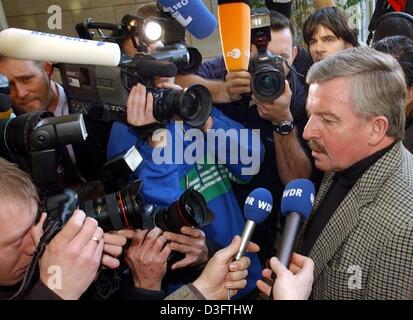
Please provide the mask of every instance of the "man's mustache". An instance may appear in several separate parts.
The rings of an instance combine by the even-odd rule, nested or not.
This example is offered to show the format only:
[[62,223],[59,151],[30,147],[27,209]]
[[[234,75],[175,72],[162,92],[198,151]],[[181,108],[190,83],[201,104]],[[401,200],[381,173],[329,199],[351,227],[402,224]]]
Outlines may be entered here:
[[319,143],[315,140],[310,140],[308,143],[308,144],[312,151],[314,151],[320,153],[327,154],[327,153],[324,147]]

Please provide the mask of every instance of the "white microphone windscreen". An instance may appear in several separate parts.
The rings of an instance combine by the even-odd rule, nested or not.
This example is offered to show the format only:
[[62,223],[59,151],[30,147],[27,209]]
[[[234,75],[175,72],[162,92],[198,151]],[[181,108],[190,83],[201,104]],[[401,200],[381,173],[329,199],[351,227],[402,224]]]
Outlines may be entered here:
[[9,28],[0,32],[0,54],[10,58],[28,60],[57,62],[60,63],[83,64],[114,66],[119,64],[121,56],[120,48],[117,44],[99,41],[95,41],[65,36],[46,33],[14,28]]

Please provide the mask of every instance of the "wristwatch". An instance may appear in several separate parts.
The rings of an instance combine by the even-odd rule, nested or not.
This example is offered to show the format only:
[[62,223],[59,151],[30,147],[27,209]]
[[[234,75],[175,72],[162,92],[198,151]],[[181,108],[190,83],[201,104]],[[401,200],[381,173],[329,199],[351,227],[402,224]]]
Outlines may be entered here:
[[289,121],[285,120],[278,123],[273,123],[273,130],[277,133],[283,135],[287,135],[291,133],[294,130],[295,126],[293,122],[294,121]]

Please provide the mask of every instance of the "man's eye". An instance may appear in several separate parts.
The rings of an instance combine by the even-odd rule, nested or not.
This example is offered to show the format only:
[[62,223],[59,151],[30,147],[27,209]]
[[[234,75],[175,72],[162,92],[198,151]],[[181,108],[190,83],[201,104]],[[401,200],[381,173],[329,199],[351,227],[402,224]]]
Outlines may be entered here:
[[321,118],[324,123],[329,124],[331,124],[335,121],[322,117],[324,118]]

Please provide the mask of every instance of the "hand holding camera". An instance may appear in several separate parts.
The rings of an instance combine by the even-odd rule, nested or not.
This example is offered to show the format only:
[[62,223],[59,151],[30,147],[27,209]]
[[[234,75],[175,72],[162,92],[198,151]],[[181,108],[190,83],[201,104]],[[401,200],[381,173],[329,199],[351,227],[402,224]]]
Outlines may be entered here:
[[240,71],[238,72],[228,72],[225,79],[224,85],[222,88],[222,100],[228,102],[241,100],[242,94],[251,93],[251,74],[246,71]]
[[167,242],[167,238],[162,235],[162,230],[158,228],[155,228],[149,231],[147,230],[122,230],[117,233],[124,236],[133,241],[126,252],[126,261],[132,273],[134,281],[135,287],[150,290],[160,290],[161,286],[162,280],[167,270],[167,266],[168,258],[171,252],[170,246]]
[[184,254],[185,258],[173,264],[171,267],[172,270],[183,268],[190,266],[195,266],[205,264],[208,260],[208,248],[205,241],[205,235],[202,230],[186,226],[181,228],[181,234],[165,231],[164,235],[169,242],[170,240],[170,246],[171,250]]
[[103,230],[98,225],[96,220],[87,217],[83,211],[76,210],[63,229],[50,242],[40,260],[40,278],[42,282],[63,299],[78,299],[86,290],[91,284],[95,278],[102,259],[104,243],[103,238]]
[[287,80],[285,80],[285,84],[283,94],[273,101],[263,101],[254,95],[253,94],[252,99],[256,105],[258,113],[260,117],[273,123],[277,123],[283,121],[292,121],[293,119],[292,115],[290,111],[290,105],[292,94],[290,87]]

